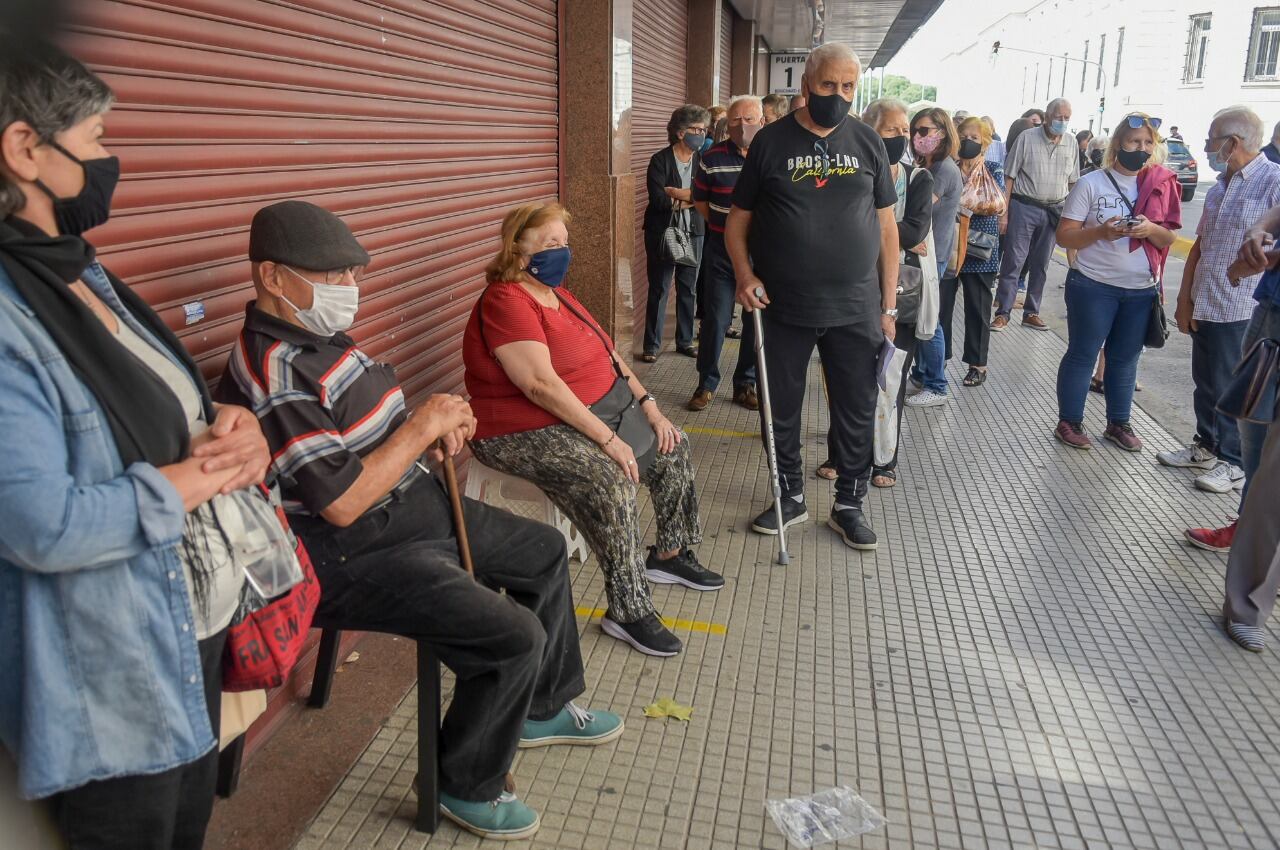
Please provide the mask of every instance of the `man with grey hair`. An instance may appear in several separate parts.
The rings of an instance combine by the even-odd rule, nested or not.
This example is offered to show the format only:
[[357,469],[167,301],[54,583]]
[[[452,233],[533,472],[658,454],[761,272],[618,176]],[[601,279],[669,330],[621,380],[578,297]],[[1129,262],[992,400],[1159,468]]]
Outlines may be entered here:
[[1268,160],[1274,163],[1280,163],[1280,121],[1274,126],[1270,142],[1262,148],[1262,152]]
[[[700,411],[709,404],[720,382],[719,363],[725,334],[732,320],[736,287],[733,266],[725,249],[724,232],[734,189],[752,141],[764,123],[761,98],[749,94],[732,98],[727,113],[729,138],[715,145],[700,158],[694,177],[692,195],[694,206],[708,224],[703,260],[706,276],[697,360],[698,384],[687,406],[691,411]],[[759,405],[755,386],[754,325],[749,321],[744,323],[733,381],[734,401],[749,410],[757,410]]]
[[[894,213],[897,197],[885,147],[872,128],[848,115],[862,68],[856,56],[845,44],[825,44],[810,53],[800,85],[807,104],[757,133],[736,185],[724,236],[737,281],[737,300],[749,310],[762,309],[780,480],[783,527],[807,520],[801,452],[801,417],[812,350],[818,347],[827,381],[838,476],[835,505],[828,524],[854,549],[875,549],[878,541],[862,509],[871,471],[873,423],[877,393],[876,365],[883,343],[894,338],[897,311],[898,231]],[[751,530],[764,534],[780,533],[772,507],[753,519]]]
[[[1187,259],[1175,316],[1179,329],[1192,337],[1192,372],[1197,429],[1193,443],[1180,451],[1159,453],[1156,458],[1166,466],[1209,470],[1195,479],[1198,488],[1220,493],[1249,487],[1258,464],[1267,427],[1225,417],[1216,411],[1217,402],[1242,354],[1257,338],[1280,337],[1280,308],[1272,305],[1279,297],[1265,289],[1257,272],[1233,281],[1229,270],[1250,227],[1270,208],[1280,204],[1280,167],[1259,153],[1266,129],[1260,117],[1247,106],[1233,106],[1214,115],[1204,147],[1209,166],[1220,175],[1206,196],[1196,239]],[[1227,551],[1234,541],[1236,523],[1220,528],[1193,528],[1183,532],[1191,544],[1215,551]]]
[[771,93],[763,97],[761,102],[763,119],[763,124],[770,124],[786,115],[789,110],[790,99],[782,94]]
[[1005,163],[1006,210],[999,223],[1005,236],[997,294],[996,315],[990,328],[994,332],[1001,331],[1008,325],[1018,291],[1019,279],[1025,267],[1029,273],[1022,325],[1042,332],[1050,328],[1040,315],[1040,305],[1064,200],[1071,187],[1079,178],[1079,159],[1077,141],[1068,133],[1072,109],[1068,100],[1057,98],[1050,102],[1045,111],[1047,119],[1040,128],[1023,132],[1012,145]]

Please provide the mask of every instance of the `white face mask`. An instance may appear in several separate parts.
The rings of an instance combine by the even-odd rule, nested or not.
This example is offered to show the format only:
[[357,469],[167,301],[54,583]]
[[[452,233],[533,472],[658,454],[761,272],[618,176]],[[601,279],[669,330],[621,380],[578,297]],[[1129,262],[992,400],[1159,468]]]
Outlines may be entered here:
[[306,329],[319,336],[330,337],[339,332],[347,330],[352,326],[359,307],[359,294],[357,286],[333,285],[310,281],[291,268],[281,265],[285,269],[313,287],[313,303],[310,308],[300,309],[281,293],[283,300],[293,309],[298,320]]

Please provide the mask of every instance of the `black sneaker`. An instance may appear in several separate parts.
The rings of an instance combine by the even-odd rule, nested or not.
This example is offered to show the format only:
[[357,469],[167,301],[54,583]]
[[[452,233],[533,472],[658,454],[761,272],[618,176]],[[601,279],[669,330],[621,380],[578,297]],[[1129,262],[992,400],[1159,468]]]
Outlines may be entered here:
[[861,509],[847,508],[843,510],[833,510],[828,521],[829,527],[838,532],[845,544],[853,549],[867,551],[878,549],[877,536]]
[[689,549],[684,549],[673,557],[665,560],[657,557],[656,547],[650,547],[646,563],[645,576],[651,581],[662,584],[677,584],[699,591],[721,590],[725,583],[722,576],[707,569],[697,561],[696,556]]
[[664,626],[655,614],[650,614],[633,623],[620,623],[612,618],[611,612],[607,612],[601,621],[601,628],[607,634],[629,644],[639,652],[653,656],[668,657],[678,654],[682,648],[682,642]]
[[[804,500],[798,502],[789,497],[785,496],[781,498],[783,527],[788,528],[793,525],[808,520],[809,516]],[[757,533],[769,535],[775,535],[779,533],[774,505],[771,503],[766,510],[759,514],[751,523],[751,530]]]

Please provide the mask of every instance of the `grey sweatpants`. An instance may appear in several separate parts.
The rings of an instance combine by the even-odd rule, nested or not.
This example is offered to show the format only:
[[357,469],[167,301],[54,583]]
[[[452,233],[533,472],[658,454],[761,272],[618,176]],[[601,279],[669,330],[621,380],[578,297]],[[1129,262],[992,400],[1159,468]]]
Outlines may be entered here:
[[1263,626],[1276,602],[1277,590],[1280,586],[1280,512],[1276,507],[1280,500],[1280,421],[1268,426],[1260,464],[1247,492],[1230,554],[1226,578],[1226,595],[1223,611],[1225,619],[1253,626]]

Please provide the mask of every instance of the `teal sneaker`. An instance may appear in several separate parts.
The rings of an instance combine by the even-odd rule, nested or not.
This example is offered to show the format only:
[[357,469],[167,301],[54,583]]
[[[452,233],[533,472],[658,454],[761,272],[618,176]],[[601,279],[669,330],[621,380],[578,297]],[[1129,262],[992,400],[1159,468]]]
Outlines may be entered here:
[[508,841],[528,838],[538,831],[541,822],[538,814],[518,799],[514,794],[504,791],[496,800],[476,802],[465,801],[442,792],[439,795],[440,810],[444,816],[466,830],[483,838]]
[[624,730],[623,719],[612,712],[602,711],[589,712],[570,702],[554,717],[545,721],[525,720],[519,744],[519,748],[531,748],[558,744],[594,746],[606,743],[620,737]]

